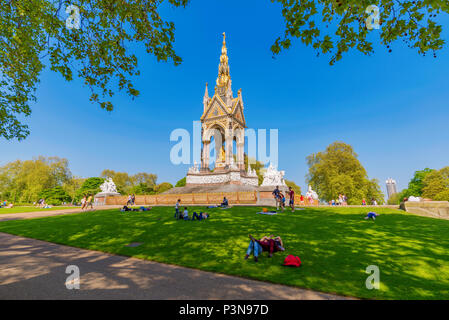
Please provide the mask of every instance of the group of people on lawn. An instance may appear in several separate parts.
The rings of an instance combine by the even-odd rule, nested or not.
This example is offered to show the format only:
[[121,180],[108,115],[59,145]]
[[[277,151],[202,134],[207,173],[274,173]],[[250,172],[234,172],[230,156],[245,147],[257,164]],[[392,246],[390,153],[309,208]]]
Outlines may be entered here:
[[13,203],[10,203],[8,204],[7,200],[5,200],[0,203],[0,208],[12,208],[14,207]]
[[93,202],[92,204],[93,196],[91,195],[85,195],[81,200],[81,208],[82,210],[86,210],[90,207],[92,210],[93,208]]
[[[249,235],[250,239],[250,242],[245,256],[245,260],[248,259],[251,254],[253,254],[255,262],[258,262],[258,258],[260,254],[264,251],[269,252],[268,257],[272,257],[273,253],[280,251],[285,251],[285,249],[281,237],[272,235],[262,237],[260,240],[255,239],[252,235]],[[187,207],[184,207],[184,211],[181,213],[181,199],[178,199],[175,206],[175,211],[174,218],[180,220],[189,220],[193,221],[196,219],[200,221],[208,218],[211,216],[207,213],[203,212],[198,213],[194,211],[192,217],[190,220]],[[229,203],[225,196],[223,201],[219,207],[225,207],[229,206]]]
[[175,206],[175,213],[174,218],[180,220],[185,220],[185,221],[189,220],[193,221],[196,219],[195,218],[199,221],[206,219],[207,219],[211,216],[208,213],[204,212],[205,213],[201,212],[199,214],[195,212],[194,211],[192,217],[190,220],[189,216],[187,207],[184,207],[184,210],[181,214],[180,209],[181,203],[181,199],[178,199]]
[[[284,212],[285,206],[286,198],[284,194],[280,191],[279,186],[276,186],[275,190],[272,193],[276,202],[276,207],[278,211],[280,207]],[[293,212],[295,211],[294,202],[295,193],[291,186],[288,191],[289,199],[289,206]]]

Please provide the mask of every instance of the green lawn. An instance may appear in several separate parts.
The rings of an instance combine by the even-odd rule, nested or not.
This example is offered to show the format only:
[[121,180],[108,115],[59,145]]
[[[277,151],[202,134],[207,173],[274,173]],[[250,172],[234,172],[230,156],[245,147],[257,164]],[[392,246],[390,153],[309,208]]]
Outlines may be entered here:
[[0,208],[0,214],[22,213],[31,212],[54,211],[53,210],[74,209],[78,208],[76,207],[67,207],[59,206],[45,209],[41,208],[37,208],[33,206],[17,206],[19,207],[7,208]]
[[[174,221],[172,207],[156,207],[150,212],[121,213],[118,209],[27,220],[19,220],[0,222],[0,231],[63,244],[206,270],[356,297],[382,299],[449,299],[449,221],[411,215],[398,210],[379,208],[375,211],[381,214],[375,222],[362,219],[370,208],[320,208],[301,210],[294,213],[286,211],[275,216],[255,215],[260,208],[248,207],[235,207],[229,210],[214,209],[209,211],[211,219],[204,221]],[[249,240],[248,234],[260,237],[271,233],[282,236],[286,249],[285,253],[277,253],[270,259],[265,252],[257,264],[251,259],[243,260]],[[368,290],[364,284],[368,275],[364,270],[370,265],[377,265],[380,270],[380,290]],[[288,254],[298,255],[303,262],[300,268],[282,267],[283,258]],[[124,247],[131,242],[144,242],[140,247]],[[191,215],[193,208],[188,208]]]

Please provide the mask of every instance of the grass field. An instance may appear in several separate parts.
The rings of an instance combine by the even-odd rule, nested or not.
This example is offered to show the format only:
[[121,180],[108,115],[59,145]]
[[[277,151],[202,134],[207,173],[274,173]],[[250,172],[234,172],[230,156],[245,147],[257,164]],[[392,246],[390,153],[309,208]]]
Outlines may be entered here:
[[[121,213],[118,209],[27,220],[19,220],[0,222],[0,231],[72,246],[96,250],[222,273],[356,297],[382,299],[449,299],[449,221],[412,215],[398,210],[381,208],[375,209],[380,215],[374,222],[362,219],[370,208],[316,208],[297,211],[293,213],[286,211],[275,216],[257,215],[261,208],[249,207],[237,207],[227,210],[216,209],[208,210],[212,217],[205,221],[174,221],[172,207],[156,207],[148,212]],[[256,264],[252,258],[243,260],[249,242],[248,234],[258,237],[272,233],[282,236],[287,252],[275,253],[274,258],[268,258],[265,252]],[[377,265],[380,270],[380,290],[368,290],[364,284],[369,275],[365,271],[369,265]],[[282,266],[283,260],[288,253],[301,257],[302,265],[299,269]],[[143,242],[139,247],[124,247],[131,242]],[[189,208],[189,214],[200,208]]]
[[45,209],[41,208],[37,208],[33,206],[17,206],[19,207],[7,208],[0,208],[0,214],[20,213],[33,212],[52,211],[56,210],[71,209],[75,209],[78,207],[68,207],[58,206],[50,208]]

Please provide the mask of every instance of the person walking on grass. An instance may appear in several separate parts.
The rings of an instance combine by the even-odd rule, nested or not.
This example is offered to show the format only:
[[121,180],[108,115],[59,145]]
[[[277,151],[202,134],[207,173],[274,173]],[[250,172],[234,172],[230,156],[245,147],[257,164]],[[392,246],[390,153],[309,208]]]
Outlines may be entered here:
[[289,205],[293,213],[295,210],[294,203],[295,193],[293,189],[291,188],[293,187],[289,187]]
[[81,200],[81,205],[82,203],[81,210],[84,210],[86,208],[87,200],[85,195]]
[[90,207],[93,211],[93,206],[92,202],[93,198],[92,195],[88,195],[90,196],[87,198],[86,204],[87,202],[86,206],[86,210]]

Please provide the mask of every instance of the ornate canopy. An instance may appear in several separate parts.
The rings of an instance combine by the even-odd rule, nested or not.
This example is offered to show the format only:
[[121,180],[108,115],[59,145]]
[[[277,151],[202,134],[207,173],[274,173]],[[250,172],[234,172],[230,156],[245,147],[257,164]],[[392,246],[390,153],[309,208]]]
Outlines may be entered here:
[[223,41],[214,95],[209,98],[207,82],[203,102],[203,113],[201,117],[203,150],[202,161],[202,170],[209,168],[209,145],[212,136],[215,138],[217,154],[219,154],[224,142],[226,144],[225,151],[225,160],[220,157],[216,164],[216,168],[229,167],[233,161],[233,152],[232,148],[233,140],[236,140],[237,148],[237,166],[244,171],[243,149],[244,151],[244,130],[246,127],[246,123],[244,115],[244,107],[241,88],[238,92],[237,97],[233,97],[232,86],[226,43],[226,36],[223,32]]

